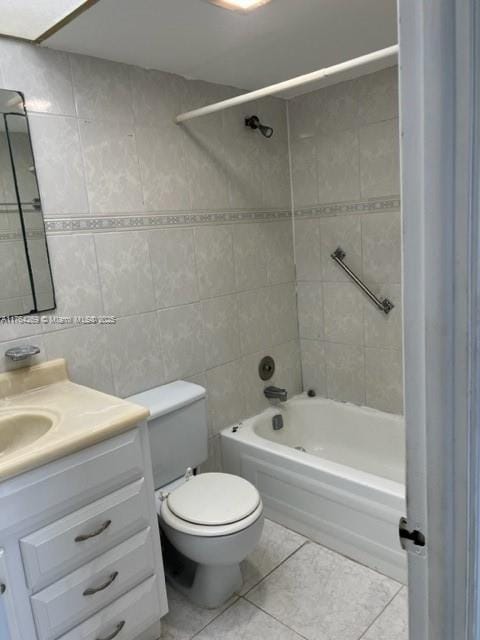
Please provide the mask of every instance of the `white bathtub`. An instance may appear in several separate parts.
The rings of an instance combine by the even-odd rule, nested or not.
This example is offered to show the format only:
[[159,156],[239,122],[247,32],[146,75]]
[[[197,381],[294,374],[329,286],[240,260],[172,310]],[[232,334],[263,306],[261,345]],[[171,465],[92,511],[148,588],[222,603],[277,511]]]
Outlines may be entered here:
[[[277,408],[269,408],[259,415],[224,430],[221,434],[224,471],[242,476],[252,482],[262,494],[266,516],[366,565],[400,581],[406,582],[406,556],[398,542],[398,520],[405,512],[405,460],[404,423],[401,417],[353,405],[300,395]],[[284,428],[278,431],[272,429],[272,417],[279,412],[284,418]],[[306,452],[294,449],[302,446]]]

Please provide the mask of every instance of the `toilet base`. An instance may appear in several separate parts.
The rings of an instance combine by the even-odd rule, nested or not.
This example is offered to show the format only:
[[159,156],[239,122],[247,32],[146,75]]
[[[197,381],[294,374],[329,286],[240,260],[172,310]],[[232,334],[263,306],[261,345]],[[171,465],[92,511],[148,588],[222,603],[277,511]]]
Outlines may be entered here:
[[243,583],[240,567],[237,563],[233,565],[221,565],[213,566],[197,565],[194,570],[193,580],[190,586],[185,584],[185,582],[180,576],[170,575],[166,572],[166,577],[169,583],[177,590],[193,603],[200,607],[208,609],[215,609],[226,603],[235,593],[239,591]]
[[206,565],[197,563],[186,557],[172,545],[162,531],[162,545],[164,560],[165,577],[171,585],[193,603],[203,608],[212,609],[218,608],[227,602],[233,594],[241,589],[243,581],[239,563],[216,565]]

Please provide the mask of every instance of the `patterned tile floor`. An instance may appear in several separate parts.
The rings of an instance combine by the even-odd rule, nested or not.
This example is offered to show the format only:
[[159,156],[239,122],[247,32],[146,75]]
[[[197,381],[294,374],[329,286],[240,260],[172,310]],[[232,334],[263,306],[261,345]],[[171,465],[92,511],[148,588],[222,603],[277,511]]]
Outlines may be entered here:
[[239,595],[234,597],[221,609],[211,611],[197,608],[172,589],[168,589],[170,612],[163,620],[161,640],[306,640],[408,640],[407,621],[407,590],[401,584],[310,541],[298,534],[267,520],[259,547],[243,564],[244,584]]

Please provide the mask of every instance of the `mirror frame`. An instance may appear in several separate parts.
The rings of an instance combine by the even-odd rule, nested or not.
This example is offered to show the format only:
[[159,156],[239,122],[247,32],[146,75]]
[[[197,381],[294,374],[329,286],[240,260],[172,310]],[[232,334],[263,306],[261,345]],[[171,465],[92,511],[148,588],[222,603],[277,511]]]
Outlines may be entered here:
[[[1,90],[17,94],[20,98],[19,105],[24,112],[1,112],[5,125],[5,131],[12,171],[22,236],[31,290],[33,305],[34,308],[28,312],[20,314],[9,314],[0,316],[0,318],[7,318],[22,317],[34,315],[55,310],[57,307],[55,289],[51,262],[47,239],[46,227],[38,179],[36,162],[32,142],[30,125],[28,116],[28,112],[25,105],[25,95],[20,91],[1,88]],[[8,115],[19,117],[23,117],[26,125],[26,132],[28,135],[28,147],[31,154],[34,171],[32,172],[35,180],[38,194],[38,208],[42,217],[41,229],[43,230],[43,235],[45,247],[45,251],[51,286],[52,306],[39,309],[37,300],[38,292],[36,292],[35,281],[27,234],[27,227],[21,200],[15,164],[15,160],[8,128]]]

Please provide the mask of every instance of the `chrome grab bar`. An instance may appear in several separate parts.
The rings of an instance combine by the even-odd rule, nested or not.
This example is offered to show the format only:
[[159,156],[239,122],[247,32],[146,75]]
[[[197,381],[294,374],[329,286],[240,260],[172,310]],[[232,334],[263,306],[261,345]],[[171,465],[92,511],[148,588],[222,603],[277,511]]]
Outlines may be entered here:
[[346,254],[341,247],[338,247],[331,255],[331,257],[347,274],[360,288],[377,307],[381,311],[388,315],[395,305],[387,298],[379,299],[363,282],[343,261],[346,256]]

